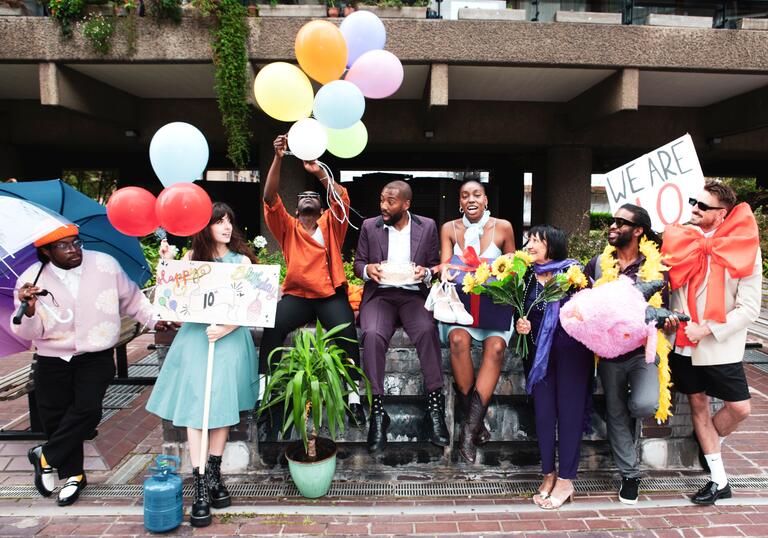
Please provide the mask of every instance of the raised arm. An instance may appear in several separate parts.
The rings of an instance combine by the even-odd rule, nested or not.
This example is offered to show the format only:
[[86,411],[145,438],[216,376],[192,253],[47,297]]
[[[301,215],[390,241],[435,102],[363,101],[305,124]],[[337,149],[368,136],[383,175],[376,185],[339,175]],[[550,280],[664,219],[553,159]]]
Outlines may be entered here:
[[273,143],[275,154],[267,176],[264,188],[263,195],[264,202],[271,207],[274,203],[277,197],[279,190],[280,179],[282,160],[287,147],[287,135],[279,135]]

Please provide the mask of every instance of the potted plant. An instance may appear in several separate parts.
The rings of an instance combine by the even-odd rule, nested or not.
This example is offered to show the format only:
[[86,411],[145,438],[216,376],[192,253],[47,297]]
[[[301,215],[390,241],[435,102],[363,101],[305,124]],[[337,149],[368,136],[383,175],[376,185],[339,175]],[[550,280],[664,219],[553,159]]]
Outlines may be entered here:
[[340,10],[338,4],[336,0],[326,0],[327,10],[327,15],[332,18],[336,18],[340,15]]
[[[286,450],[290,474],[298,489],[305,498],[316,498],[325,495],[330,487],[336,467],[336,432],[343,432],[345,415],[349,409],[346,396],[357,384],[351,376],[356,373],[365,381],[365,391],[369,407],[372,399],[370,383],[361,370],[334,341],[344,338],[337,335],[349,324],[342,324],[326,331],[318,321],[315,332],[301,330],[294,333],[293,346],[277,348],[270,355],[271,373],[258,414],[281,403],[283,410],[283,438],[293,427],[302,438],[289,445]],[[317,436],[323,425],[326,418],[330,439]],[[276,353],[283,356],[274,364],[272,357]]]

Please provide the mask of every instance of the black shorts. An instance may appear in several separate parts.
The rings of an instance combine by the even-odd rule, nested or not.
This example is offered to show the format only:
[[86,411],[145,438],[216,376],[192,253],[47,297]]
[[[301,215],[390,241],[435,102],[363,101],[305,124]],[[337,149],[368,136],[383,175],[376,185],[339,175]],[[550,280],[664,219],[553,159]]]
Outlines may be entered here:
[[742,362],[719,365],[703,366],[694,366],[690,357],[683,356],[672,352],[669,359],[674,389],[684,394],[691,394],[704,392],[709,396],[729,402],[735,402],[747,400],[751,398]]

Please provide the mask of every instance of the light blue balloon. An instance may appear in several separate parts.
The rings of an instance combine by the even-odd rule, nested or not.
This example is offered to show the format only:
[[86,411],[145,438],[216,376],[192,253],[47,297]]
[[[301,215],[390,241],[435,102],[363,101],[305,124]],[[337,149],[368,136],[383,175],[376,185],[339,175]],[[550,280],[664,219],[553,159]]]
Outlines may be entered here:
[[365,109],[365,99],[359,88],[353,83],[342,80],[336,80],[324,85],[316,94],[313,107],[314,118],[327,128],[336,129],[345,129],[355,124],[361,119]]
[[150,144],[150,160],[155,173],[165,188],[180,182],[192,182],[201,178],[208,162],[209,150],[207,142],[204,136],[196,127],[184,122],[173,122],[162,127],[155,133]]
[[340,30],[347,44],[348,50],[348,62],[347,67],[351,67],[358,58],[365,53],[372,50],[383,50],[386,42],[386,31],[382,22],[376,15],[369,11],[363,10],[358,10],[345,17],[340,26]]

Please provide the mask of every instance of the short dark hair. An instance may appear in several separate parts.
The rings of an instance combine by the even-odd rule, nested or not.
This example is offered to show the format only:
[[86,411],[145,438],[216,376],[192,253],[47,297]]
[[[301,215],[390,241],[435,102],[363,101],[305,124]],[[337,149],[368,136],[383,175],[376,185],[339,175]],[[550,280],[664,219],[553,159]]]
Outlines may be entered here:
[[411,186],[407,182],[400,180],[395,180],[386,184],[382,190],[390,189],[397,191],[399,195],[403,200],[410,201],[412,200],[413,194]]
[[633,216],[632,222],[641,228],[642,226],[644,236],[658,245],[661,245],[661,238],[653,231],[651,218],[647,210],[634,204],[626,203],[619,208],[630,212]]
[[476,179],[469,179],[464,181],[460,184],[459,191],[460,192],[465,186],[470,184],[474,184],[478,185],[482,189],[484,193],[486,192],[485,185],[480,181]]
[[720,204],[721,204],[730,212],[737,203],[737,199],[736,194],[730,186],[718,180],[713,179],[709,179],[705,181],[704,190],[717,198]]
[[563,230],[554,226],[546,225],[536,225],[531,227],[528,234],[529,237],[534,236],[538,237],[542,241],[546,241],[547,245],[546,257],[552,260],[565,260],[568,256],[568,241],[567,236]]

